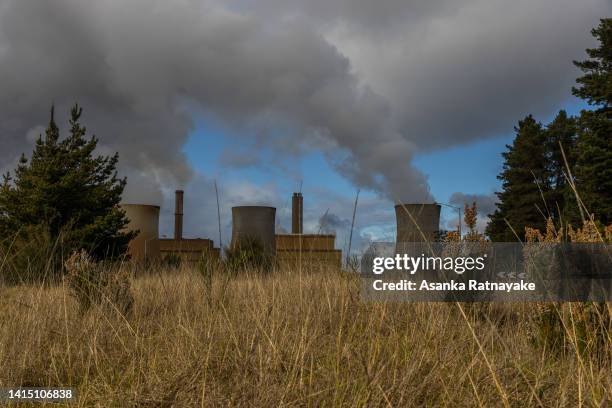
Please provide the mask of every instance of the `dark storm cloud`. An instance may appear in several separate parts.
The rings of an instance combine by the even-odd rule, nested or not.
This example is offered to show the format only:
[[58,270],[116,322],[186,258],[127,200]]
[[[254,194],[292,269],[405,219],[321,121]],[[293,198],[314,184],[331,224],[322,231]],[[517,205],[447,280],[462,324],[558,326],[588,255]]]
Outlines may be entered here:
[[351,25],[369,33],[378,32],[383,34],[398,25],[410,24],[436,16],[451,14],[464,3],[457,0],[430,0],[426,1],[402,0],[312,0],[308,1],[296,0],[259,0],[256,6],[248,0],[229,0],[239,9],[248,9],[261,15],[272,16],[282,16],[292,18],[305,17],[324,27],[339,24]]
[[[314,0],[306,2],[295,0],[260,0],[252,11],[281,18],[316,21],[327,39],[335,45],[350,59],[355,73],[375,91],[385,97],[391,108],[395,129],[418,150],[430,150],[509,132],[518,118],[528,113],[541,117],[550,115],[570,98],[570,89],[578,73],[571,60],[584,58],[584,49],[594,43],[589,31],[599,20],[612,14],[612,3],[608,0],[588,0],[577,2],[573,0],[428,0]],[[244,9],[250,2],[235,0]]]
[[[192,174],[181,150],[191,128],[190,112],[200,108],[237,127],[248,129],[247,135],[281,127],[289,127],[293,146],[308,148],[325,140],[328,154],[342,174],[355,183],[391,196],[405,194],[429,200],[426,180],[410,164],[412,148],[391,125],[389,107],[384,99],[360,84],[352,74],[349,61],[310,25],[278,22],[272,24],[258,17],[228,11],[218,6],[187,1],[176,3],[135,1],[129,2],[108,1],[92,4],[69,0],[49,2],[6,0],[0,10],[0,77],[3,87],[0,103],[4,113],[1,134],[9,148],[3,150],[1,159],[4,165],[10,164],[23,151],[28,150],[28,130],[45,123],[49,104],[55,100],[58,112],[66,111],[72,101],[77,100],[86,107],[86,122],[102,139],[105,146],[122,154],[123,171],[138,178],[148,175],[154,185],[185,184]],[[269,148],[283,150],[282,143]],[[126,195],[132,196],[131,182]]]
[[104,22],[97,21],[94,8],[77,2],[59,1],[40,2],[34,1],[3,1],[0,8],[0,108],[2,112],[0,135],[3,147],[0,152],[0,167],[10,167],[21,153],[31,150],[31,138],[25,135],[39,132],[41,127],[48,123],[50,103],[56,104],[56,121],[65,130],[70,106],[77,100],[84,108],[83,121],[101,140],[101,152],[120,151],[123,172],[131,178],[126,200],[135,199],[159,203],[161,199],[160,185],[168,182],[181,183],[190,179],[191,169],[186,165],[180,149],[191,127],[190,118],[180,105],[169,100],[163,94],[149,95],[131,92],[120,84],[116,77],[123,75],[111,64],[112,51],[118,45],[107,42]]
[[78,100],[85,108],[84,122],[101,138],[103,151],[120,151],[122,172],[131,178],[125,200],[161,201],[163,188],[186,185],[194,176],[181,150],[192,127],[191,116],[199,110],[245,132],[255,150],[263,144],[284,156],[314,149],[322,150],[331,163],[354,184],[377,191],[393,200],[431,200],[426,178],[410,164],[415,151],[444,147],[508,130],[521,114],[552,112],[567,94],[575,73],[570,61],[581,56],[585,47],[591,44],[589,29],[612,11],[609,0],[476,1],[320,0],[309,2],[265,0],[258,2],[146,1],[0,0],[0,107],[2,111],[0,167],[10,167],[21,152],[30,150],[32,137],[46,123],[49,105],[55,101],[58,113],[67,113],[70,104]]

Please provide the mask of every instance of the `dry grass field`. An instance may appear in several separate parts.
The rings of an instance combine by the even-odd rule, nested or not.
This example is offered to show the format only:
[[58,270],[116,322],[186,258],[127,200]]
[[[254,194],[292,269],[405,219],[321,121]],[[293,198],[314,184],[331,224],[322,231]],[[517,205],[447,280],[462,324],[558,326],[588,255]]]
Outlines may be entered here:
[[599,354],[578,352],[576,331],[572,324],[572,305],[562,306],[570,317],[565,327],[564,346],[552,348],[538,340],[538,308],[533,305],[494,305],[379,303],[361,301],[358,277],[339,272],[280,271],[270,275],[244,274],[230,279],[214,275],[210,286],[196,271],[184,269],[177,271],[158,271],[132,280],[133,310],[125,316],[109,305],[96,306],[83,314],[66,285],[47,287],[0,287],[0,386],[74,386],[78,391],[77,406],[178,406],[447,406],[451,407],[484,406],[605,407],[612,403],[612,372],[610,331],[604,333],[604,346]]

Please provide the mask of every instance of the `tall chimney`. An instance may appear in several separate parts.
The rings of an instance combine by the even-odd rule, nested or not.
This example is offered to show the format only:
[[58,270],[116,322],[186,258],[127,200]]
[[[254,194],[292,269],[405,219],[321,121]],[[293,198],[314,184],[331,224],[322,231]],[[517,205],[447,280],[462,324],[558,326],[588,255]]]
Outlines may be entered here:
[[183,190],[176,190],[175,195],[175,214],[174,237],[175,240],[182,240],[183,224],[183,194],[184,194]]
[[292,234],[303,234],[303,198],[302,193],[293,193],[292,202]]

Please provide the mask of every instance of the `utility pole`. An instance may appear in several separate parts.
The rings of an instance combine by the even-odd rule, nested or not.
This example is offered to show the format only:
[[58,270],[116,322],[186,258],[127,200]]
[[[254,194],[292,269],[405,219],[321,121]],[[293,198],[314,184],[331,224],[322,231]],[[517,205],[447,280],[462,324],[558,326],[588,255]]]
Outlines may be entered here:
[[217,206],[218,218],[219,240],[219,248],[221,252],[222,250],[222,244],[221,227],[220,212],[219,197],[217,185],[216,181],[215,179],[214,184],[215,189]]

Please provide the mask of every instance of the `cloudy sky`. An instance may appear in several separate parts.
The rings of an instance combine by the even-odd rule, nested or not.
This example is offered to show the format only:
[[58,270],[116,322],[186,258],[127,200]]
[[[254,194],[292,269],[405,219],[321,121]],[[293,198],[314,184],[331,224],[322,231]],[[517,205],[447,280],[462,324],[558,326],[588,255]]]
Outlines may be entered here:
[[[574,114],[583,107],[569,92],[578,73],[570,61],[584,58],[584,49],[594,44],[589,30],[602,18],[612,15],[610,0],[260,0],[256,2],[241,0],[145,0],[87,2],[76,0],[0,0],[0,169],[10,170],[22,152],[28,152],[48,121],[49,107],[54,102],[59,122],[66,122],[69,106],[77,100],[84,108],[84,124],[100,138],[100,153],[120,152],[121,173],[129,178],[124,201],[162,204],[161,233],[170,234],[173,190],[186,189],[185,234],[218,239],[213,181],[219,184],[225,243],[229,235],[231,205],[262,203],[278,207],[278,229],[289,228],[290,193],[301,186],[305,197],[305,229],[314,232],[322,227],[338,232],[338,247],[344,247],[356,189],[362,189],[357,218],[358,240],[393,238],[393,202],[441,202],[462,205],[465,200],[477,200],[485,213],[491,211],[504,144],[511,142],[514,123],[529,112],[545,123],[561,108]],[[445,223],[453,226],[453,211],[445,209]]]

